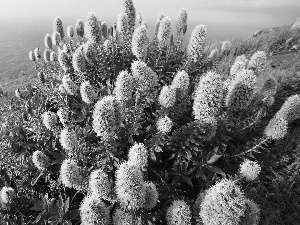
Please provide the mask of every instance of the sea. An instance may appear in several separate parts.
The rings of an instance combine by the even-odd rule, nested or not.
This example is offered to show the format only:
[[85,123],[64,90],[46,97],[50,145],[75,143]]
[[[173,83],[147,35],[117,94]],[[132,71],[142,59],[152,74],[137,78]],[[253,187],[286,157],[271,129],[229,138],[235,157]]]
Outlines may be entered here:
[[[35,18],[28,19],[27,17],[23,19],[0,21],[0,87],[1,85],[1,81],[5,78],[17,78],[21,75],[35,73],[34,64],[29,59],[29,51],[33,50],[38,46],[43,53],[44,47],[44,38],[47,33],[52,34],[53,30],[52,29],[53,18],[46,19],[46,18],[41,19]],[[201,23],[207,25],[208,39],[210,42],[219,41],[241,39],[245,38],[253,34],[258,28],[232,25],[228,24],[209,24]],[[189,22],[185,42],[187,43],[193,28],[200,23],[194,22]],[[148,22],[149,34],[153,36],[155,20]],[[76,20],[68,20],[63,22],[65,32],[68,25],[75,25]],[[112,19],[107,21],[107,25],[112,25],[115,21]],[[173,30],[175,33],[175,26],[173,26]]]

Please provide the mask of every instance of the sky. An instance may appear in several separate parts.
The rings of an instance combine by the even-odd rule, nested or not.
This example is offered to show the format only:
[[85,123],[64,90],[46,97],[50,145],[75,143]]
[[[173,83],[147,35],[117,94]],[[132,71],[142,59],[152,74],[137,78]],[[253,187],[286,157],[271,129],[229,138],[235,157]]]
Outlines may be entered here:
[[[135,7],[137,12],[142,14],[144,20],[153,22],[159,13],[163,12],[170,17],[172,21],[176,21],[177,14],[181,8],[186,8],[188,12],[188,21],[200,24],[229,24],[238,26],[266,28],[279,26],[293,23],[300,15],[300,0],[134,0]],[[0,21],[11,21],[20,20],[24,21],[31,19],[39,19],[46,18],[52,21],[56,16],[60,16],[62,20],[75,21],[79,18],[84,19],[90,10],[96,13],[101,21],[116,20],[117,16],[122,10],[122,0],[0,0],[1,5],[0,10]]]

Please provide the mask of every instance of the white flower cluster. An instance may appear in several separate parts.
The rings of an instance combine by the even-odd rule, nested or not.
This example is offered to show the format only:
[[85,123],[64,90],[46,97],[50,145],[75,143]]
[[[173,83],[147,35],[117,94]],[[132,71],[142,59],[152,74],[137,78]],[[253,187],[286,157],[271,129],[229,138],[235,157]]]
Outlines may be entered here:
[[155,27],[155,31],[154,31],[156,38],[157,36],[160,25],[161,21],[165,16],[165,15],[162,11],[157,17]]
[[246,108],[250,103],[255,93],[256,85],[256,76],[255,76],[253,71],[251,70],[244,70],[237,74],[234,80],[229,84],[228,89],[227,95],[225,101],[226,106],[230,111],[235,112],[246,109]]
[[75,33],[74,27],[70,25],[70,26],[67,27],[67,33],[68,37],[73,38]]
[[84,72],[86,69],[87,64],[86,61],[84,54],[84,46],[79,46],[75,51],[72,58],[73,66],[76,71],[80,72]]
[[52,49],[52,39],[50,34],[46,34],[44,41],[45,47],[49,49]]
[[143,170],[145,169],[148,163],[148,151],[144,144],[140,143],[136,143],[129,149],[128,156],[128,163],[135,165],[138,169]]
[[126,13],[126,14],[128,18],[128,30],[131,35],[133,33],[136,19],[136,11],[132,0],[123,0],[123,12]]
[[121,12],[118,17],[117,22],[117,29],[119,33],[122,37],[126,35],[128,30],[128,17],[126,13],[122,12]]
[[40,170],[45,170],[50,165],[49,160],[49,158],[41,151],[37,150],[33,152],[32,159],[33,164]]
[[260,165],[256,162],[248,160],[245,160],[240,166],[240,172],[241,176],[245,178],[246,180],[251,181],[255,180],[258,176],[261,170],[261,169]]
[[107,208],[105,204],[102,200],[91,195],[87,195],[83,200],[81,204],[80,209],[81,224],[86,225],[95,225],[93,224],[101,225],[105,225],[109,224],[110,220],[109,210]]
[[140,60],[142,61],[145,60],[147,53],[148,44],[149,44],[148,30],[146,26],[142,25],[143,26],[139,26],[134,32],[132,39],[132,51],[135,56]]
[[169,85],[171,86],[163,86],[163,88],[162,88],[158,99],[161,106],[166,107],[164,108],[169,108],[174,106],[176,102],[176,90],[173,86]]
[[93,104],[97,97],[97,95],[95,91],[91,85],[89,81],[85,81],[81,83],[80,89],[81,97],[84,102],[88,104]]
[[203,200],[200,205],[200,212],[199,214],[202,220],[203,224],[208,225],[216,225],[225,224],[236,225],[240,224],[242,217],[245,212],[247,207],[246,203],[246,199],[243,192],[240,189],[232,180],[224,179],[214,185],[209,189],[207,191]]
[[156,125],[157,126],[157,130],[163,134],[166,134],[170,132],[172,128],[173,124],[172,120],[167,116],[166,115],[164,116],[159,118]]
[[182,32],[183,34],[186,29],[187,23],[187,10],[184,8],[182,8],[179,13],[178,16],[177,22],[176,25],[177,35],[181,34]]
[[90,12],[87,17],[85,25],[85,33],[88,40],[95,43],[100,43],[101,41],[101,28],[97,17],[95,13],[91,12]]
[[111,181],[110,181],[107,173],[101,169],[97,169],[91,173],[89,183],[89,187],[91,191],[91,194],[95,196],[97,198],[109,199],[109,195],[111,190]]
[[207,34],[207,30],[205,26],[203,25],[197,25],[192,32],[187,48],[187,55],[189,60],[196,62],[202,57],[204,52],[204,48],[206,43]]
[[266,67],[267,57],[266,53],[263,51],[257,51],[257,52],[253,54],[249,62],[248,67],[248,68],[253,70],[257,76],[261,75],[264,71]]
[[121,71],[118,76],[116,80],[114,92],[117,98],[122,104],[125,103],[132,98],[132,96],[134,89],[134,80],[132,74],[126,71]]
[[168,17],[163,17],[160,22],[160,24],[158,30],[157,36],[159,44],[160,47],[163,48],[168,47],[170,43],[171,31],[171,19]]
[[56,17],[53,24],[53,32],[58,32],[60,35],[61,39],[65,38],[64,37],[64,33],[62,21],[60,17]]
[[209,71],[200,81],[197,87],[194,97],[193,112],[196,120],[203,122],[210,122],[212,117],[216,117],[219,113],[223,98],[223,93],[224,93],[222,80],[220,75],[214,72]]
[[84,24],[82,20],[80,19],[79,18],[76,22],[75,28],[76,32],[76,33],[78,36],[79,37],[83,38],[84,36]]
[[184,225],[190,225],[192,224],[191,221],[192,218],[190,206],[184,201],[182,200],[176,200],[172,202],[167,211],[166,216],[167,224],[170,225],[175,225],[179,224]]
[[61,37],[60,33],[55,31],[54,33],[53,31],[52,38],[52,44],[58,46],[59,46],[59,45],[61,41]]
[[95,106],[93,114],[93,128],[97,135],[103,138],[103,140],[107,140],[111,138],[115,138],[116,132],[117,130],[120,126],[122,122],[121,110],[121,106],[120,103],[115,96],[114,96],[109,95],[104,97],[95,104]]
[[148,91],[155,87],[157,85],[158,81],[158,77],[156,73],[149,67],[144,62],[137,60],[139,61],[135,61],[131,64],[131,68],[134,79],[136,83],[136,87],[139,91],[144,92]]

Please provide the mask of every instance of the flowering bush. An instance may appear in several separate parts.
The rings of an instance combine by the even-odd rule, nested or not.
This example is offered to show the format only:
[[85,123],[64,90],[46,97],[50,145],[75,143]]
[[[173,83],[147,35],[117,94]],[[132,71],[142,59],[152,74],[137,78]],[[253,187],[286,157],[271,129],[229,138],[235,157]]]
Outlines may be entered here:
[[[257,224],[260,218],[258,206],[250,199],[256,195],[242,192],[243,182],[256,180],[263,167],[247,158],[255,157],[273,141],[284,138],[288,132],[288,126],[298,119],[299,95],[290,96],[267,126],[264,119],[276,99],[277,81],[274,77],[264,76],[266,66],[266,53],[256,52],[250,60],[245,56],[239,56],[225,74],[214,71],[220,55],[230,55],[231,42],[224,42],[220,50],[210,51],[207,47],[207,27],[199,24],[194,29],[185,49],[182,45],[187,29],[187,9],[181,9],[176,24],[176,35],[174,39],[170,18],[162,12],[157,18],[154,38],[150,39],[147,23],[140,16],[136,25],[136,11],[132,0],[123,0],[123,10],[119,15],[116,23],[110,27],[104,22],[100,21],[95,13],[89,12],[85,22],[77,20],[75,26],[68,26],[66,36],[62,20],[59,16],[54,22],[52,35],[46,34],[44,42],[46,48],[42,59],[39,47],[30,51],[29,58],[34,64],[38,77],[37,82],[16,90],[14,100],[2,103],[6,107],[1,134],[2,157],[0,163],[5,173],[0,171],[1,204],[8,221],[63,224],[81,223],[88,224],[194,224],[199,221],[205,225],[216,224]],[[190,208],[196,197],[196,193],[206,193],[198,199],[196,214]],[[259,128],[262,132],[252,132]]]

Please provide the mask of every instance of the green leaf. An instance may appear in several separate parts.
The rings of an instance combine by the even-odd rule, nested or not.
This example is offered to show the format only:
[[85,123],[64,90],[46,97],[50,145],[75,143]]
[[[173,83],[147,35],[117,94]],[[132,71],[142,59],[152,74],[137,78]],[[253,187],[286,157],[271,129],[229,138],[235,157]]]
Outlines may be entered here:
[[43,171],[38,171],[34,176],[31,182],[31,185],[34,186],[42,175],[43,175]]
[[216,155],[218,154],[214,155],[207,161],[207,164],[213,164],[221,157],[223,156],[221,155]]
[[189,177],[183,176],[184,181],[190,185],[192,188],[193,186],[191,179]]

